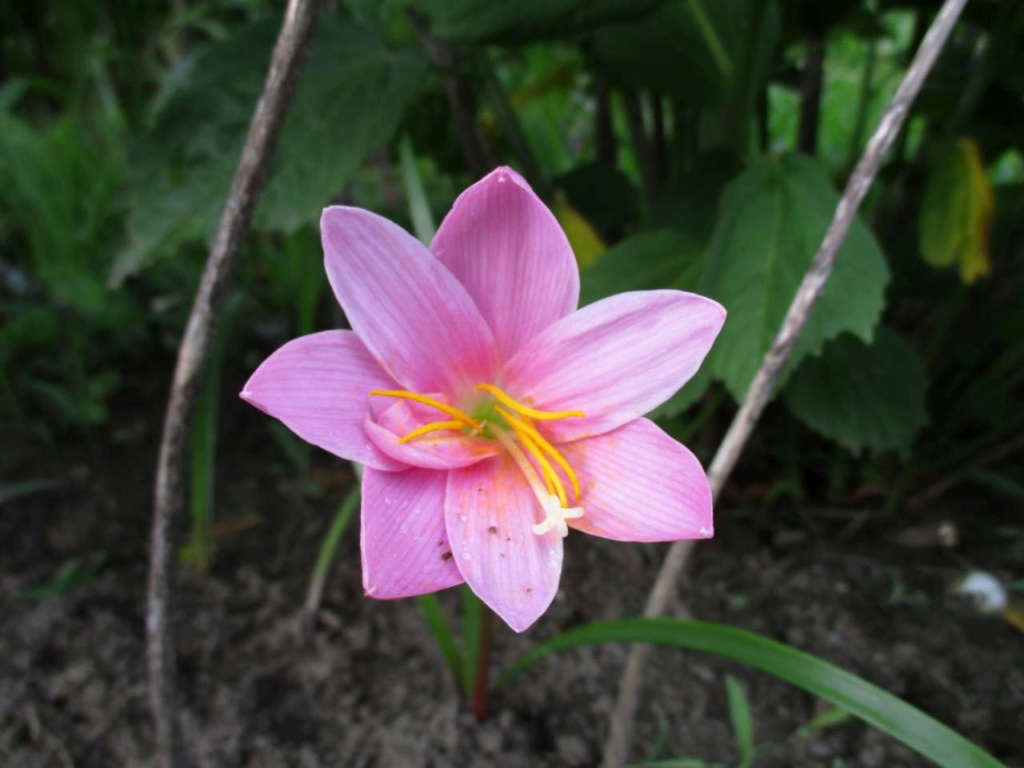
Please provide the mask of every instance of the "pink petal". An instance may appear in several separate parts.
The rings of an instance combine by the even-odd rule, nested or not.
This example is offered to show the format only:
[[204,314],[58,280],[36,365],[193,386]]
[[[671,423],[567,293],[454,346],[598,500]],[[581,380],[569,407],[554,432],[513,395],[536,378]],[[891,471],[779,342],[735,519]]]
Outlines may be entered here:
[[462,578],[452,556],[444,524],[445,473],[418,469],[398,473],[380,472],[366,468],[362,479],[361,546],[364,590],[367,596],[379,599],[395,599],[437,591],[462,583]]
[[394,471],[406,466],[385,455],[367,437],[362,425],[369,407],[369,392],[374,389],[394,388],[395,384],[351,331],[327,331],[298,338],[287,343],[266,359],[246,383],[240,395],[243,399],[281,421],[301,438],[338,456],[376,469]]
[[395,224],[370,212],[355,208],[333,207],[325,209],[320,223],[328,277],[353,329],[385,370],[403,386],[416,391],[442,391],[452,394],[470,391],[475,384],[489,379],[496,367],[496,350],[491,332],[472,299],[455,277],[418,241]]
[[636,419],[664,402],[695,374],[725,321],[725,310],[716,302],[694,294],[670,290],[623,293],[594,303],[559,321],[529,341],[506,366],[505,389],[513,396],[541,410],[582,410],[587,417],[544,422],[546,433],[555,441],[568,441],[601,434]]
[[623,541],[652,542],[710,538],[713,534],[712,496],[708,480],[700,463],[692,453],[648,419],[637,419],[622,427],[596,437],[560,445],[559,449],[580,477],[582,489],[581,504],[585,511],[584,517],[567,521],[571,528],[605,538]]
[[525,342],[556,320],[572,312],[578,304],[579,292],[578,267],[567,237],[553,215],[519,174],[508,168],[498,168],[462,193],[443,222],[430,248],[466,288],[490,326],[503,359],[508,359]]
[[561,572],[563,550],[562,539],[555,531],[539,536],[530,529],[544,517],[539,503],[514,462],[505,454],[449,473],[445,510],[446,526],[456,563],[470,588],[516,632],[524,631],[548,608],[556,593]]
[[[400,439],[415,429],[428,423],[447,420],[448,416],[421,404],[403,400],[386,408],[375,421],[368,416],[364,427],[367,434],[373,442],[384,454],[406,465],[437,470],[444,470],[465,467],[498,453],[501,447],[496,441],[479,439],[457,431],[440,431],[421,436],[402,444]],[[436,399],[445,399],[434,394]]]

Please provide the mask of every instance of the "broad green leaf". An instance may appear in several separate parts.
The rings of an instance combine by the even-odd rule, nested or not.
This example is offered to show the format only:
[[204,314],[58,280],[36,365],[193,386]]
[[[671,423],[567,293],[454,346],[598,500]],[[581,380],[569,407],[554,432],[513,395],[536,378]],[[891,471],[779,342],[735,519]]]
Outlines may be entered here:
[[988,272],[990,241],[994,210],[993,189],[976,142],[968,137],[954,142],[946,142],[934,148],[930,155],[928,173],[918,220],[918,229],[922,256],[927,263],[939,267],[958,264],[962,281],[969,285]]
[[[157,101],[152,128],[135,146],[128,245],[119,257],[110,279],[116,284],[158,255],[168,254],[185,242],[210,239],[215,231],[266,73],[277,23],[250,25],[231,38],[203,50],[176,75]],[[313,219],[342,188],[366,157],[391,139],[408,102],[414,97],[426,65],[417,49],[390,49],[375,35],[337,16],[321,21],[273,160],[268,183],[257,211],[256,227],[290,232]]]
[[[741,49],[745,42],[744,23],[752,0],[685,0],[662,6],[658,11],[642,19],[600,29],[594,35],[593,53],[595,64],[616,85],[637,89],[648,89],[679,98],[688,106],[721,101],[730,91]],[[763,81],[771,62],[780,27],[780,12],[776,2],[769,1],[754,64],[755,81]]]
[[783,393],[784,401],[797,417],[811,428],[856,453],[866,449],[877,452],[889,450],[907,451],[916,435],[927,422],[926,393],[928,382],[925,364],[914,348],[896,333],[883,327],[879,329],[870,347],[851,335],[846,334],[829,343],[820,356],[807,358],[793,376]]
[[603,253],[590,268],[583,271],[581,277],[581,305],[585,305],[614,294],[629,291],[662,288],[680,288],[696,279],[703,266],[703,255],[699,247],[684,234],[676,230],[667,229],[638,234],[621,241]]
[[579,166],[554,180],[554,186],[564,191],[571,205],[600,232],[607,233],[618,231],[632,223],[637,214],[639,191],[624,173],[616,167],[596,162]]
[[819,658],[755,633],[719,624],[670,618],[653,618],[601,622],[576,628],[535,646],[507,669],[498,684],[505,683],[540,660],[554,653],[576,647],[605,643],[646,643],[687,649],[722,657],[768,673],[843,708],[945,768],[1004,768],[1001,763],[978,746],[915,707],[870,683]]
[[547,0],[543,2],[495,2],[491,0],[415,0],[413,7],[425,13],[431,19],[434,33],[440,37],[456,42],[517,44],[577,35],[603,25],[642,16],[662,4],[666,0]]
[[[581,273],[581,306],[621,292],[665,288],[693,290],[704,267],[704,255],[701,247],[695,240],[677,229],[664,229],[637,234],[621,241],[603,253],[592,266]],[[712,380],[706,364],[680,391],[650,414],[650,418],[671,418],[683,412],[703,396]]]
[[[737,399],[741,399],[778,331],[805,272],[821,242],[839,199],[816,160],[799,155],[769,156],[757,162],[726,188],[720,201],[718,221],[708,252],[708,265],[699,290],[723,303],[729,317],[706,363]],[[794,348],[779,385],[806,355],[819,353],[825,342],[846,331],[869,341],[882,309],[888,270],[877,242],[864,224],[855,220],[838,254],[833,273]]]

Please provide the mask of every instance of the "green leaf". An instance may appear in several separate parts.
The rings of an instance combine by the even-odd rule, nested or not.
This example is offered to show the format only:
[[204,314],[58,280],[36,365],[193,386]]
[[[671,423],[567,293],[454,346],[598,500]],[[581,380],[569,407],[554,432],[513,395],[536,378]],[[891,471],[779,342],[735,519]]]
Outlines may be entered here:
[[732,675],[726,675],[726,689],[729,713],[740,759],[740,768],[748,768],[753,762],[755,751],[753,720],[748,699],[740,681]]
[[595,65],[615,85],[626,88],[651,90],[685,100],[688,105],[708,104],[720,100],[729,87],[735,49],[738,42],[737,25],[728,22],[728,14],[737,12],[746,0],[726,0],[712,4],[706,0],[689,0],[685,3],[668,4],[647,18],[601,29],[594,35],[593,52]]
[[[151,130],[136,144],[129,224],[129,243],[116,262],[110,279],[115,285],[159,255],[169,254],[185,242],[212,239],[240,156],[252,112],[261,93],[277,23],[253,24],[227,40],[207,47],[171,81],[157,102]],[[406,107],[416,93],[426,65],[417,48],[392,50],[373,34],[336,15],[320,22],[272,163],[268,183],[257,210],[255,227],[291,232],[310,220],[340,191],[369,154],[384,145],[394,133]]]
[[615,166],[594,162],[581,165],[554,180],[554,186],[564,191],[570,204],[587,220],[605,234],[619,230],[629,225],[637,214],[639,191],[624,173]]
[[922,256],[927,263],[939,267],[958,263],[963,283],[970,284],[988,272],[990,241],[994,209],[994,192],[977,144],[973,139],[963,138],[955,142],[946,142],[934,148],[930,154],[928,173],[918,221],[918,231]]
[[1006,768],[978,746],[915,707],[870,683],[821,659],[755,633],[718,624],[669,618],[653,618],[602,622],[576,628],[534,647],[507,669],[498,682],[502,685],[540,660],[554,653],[576,647],[604,643],[649,643],[693,650],[718,656],[764,671],[845,709],[945,768]]
[[453,634],[443,611],[436,593],[426,593],[416,598],[428,627],[452,674],[457,686],[463,684],[463,675],[464,663]]
[[829,343],[821,356],[806,359],[793,376],[783,393],[784,402],[796,416],[811,428],[856,453],[866,449],[877,452],[889,450],[907,451],[916,435],[927,422],[926,393],[928,382],[925,364],[914,348],[897,333],[881,327],[870,347],[848,333]]
[[693,280],[703,267],[703,255],[700,248],[693,240],[677,230],[666,229],[638,234],[621,241],[603,253],[592,267],[583,271],[581,278],[581,306],[617,293],[658,288],[681,287],[689,280]]
[[543,2],[495,2],[491,0],[416,0],[412,6],[430,16],[434,34],[453,42],[518,44],[574,36],[603,25],[643,16],[662,4],[665,0],[547,0]]
[[798,729],[795,735],[799,738],[807,738],[819,732],[836,726],[846,722],[852,717],[851,713],[840,707],[830,707],[813,718]]
[[[721,198],[718,221],[708,251],[708,265],[699,291],[719,300],[729,312],[728,319],[706,363],[738,401],[744,395],[780,327],[794,295],[823,238],[839,198],[817,161],[800,155],[769,156],[757,162],[726,188]],[[847,331],[869,341],[882,309],[888,270],[877,242],[866,226],[856,219],[838,254],[833,273],[794,348],[778,386],[806,355],[819,353],[825,342]]]
[[[632,89],[647,89],[675,97],[690,107],[720,102],[732,92],[736,67],[745,38],[744,24],[737,21],[747,17],[752,0],[686,0],[662,6],[657,12],[642,19],[600,29],[594,35],[593,54],[595,65],[613,84]],[[755,81],[762,82],[772,62],[780,27],[780,13],[777,3],[769,1],[753,64]]]

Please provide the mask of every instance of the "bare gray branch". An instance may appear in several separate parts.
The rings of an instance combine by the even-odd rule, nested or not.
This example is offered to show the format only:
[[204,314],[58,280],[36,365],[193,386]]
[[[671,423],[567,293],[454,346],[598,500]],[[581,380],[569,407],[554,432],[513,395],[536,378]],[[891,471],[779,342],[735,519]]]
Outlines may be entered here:
[[[891,101],[848,182],[823,241],[800,285],[785,318],[709,468],[708,474],[713,494],[717,498],[739,457],[773,391],[776,380],[829,277],[836,257],[865,195],[878,172],[885,155],[902,127],[910,108],[968,0],[946,0],[933,22],[900,86]],[[628,755],[642,672],[649,648],[639,645],[632,649],[621,681],[604,751],[603,768],[617,768],[625,763]],[[648,598],[644,616],[650,617],[663,615],[688,561],[694,542],[682,541],[672,545]]]
[[320,5],[319,0],[290,0],[273,52],[264,89],[251,120],[248,135],[214,241],[210,251],[180,347],[163,428],[155,484],[146,620],[150,704],[155,726],[157,764],[162,768],[179,768],[184,762],[178,730],[174,648],[169,624],[172,553],[171,523],[181,514],[185,482],[184,455],[187,434],[217,318],[241,246],[249,230],[252,216],[262,191],[266,173],[291,100]]

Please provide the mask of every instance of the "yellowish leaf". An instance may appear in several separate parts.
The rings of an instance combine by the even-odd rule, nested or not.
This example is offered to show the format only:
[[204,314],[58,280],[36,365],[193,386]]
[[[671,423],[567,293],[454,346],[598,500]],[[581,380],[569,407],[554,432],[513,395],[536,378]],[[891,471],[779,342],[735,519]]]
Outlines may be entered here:
[[972,138],[964,138],[938,146],[931,154],[925,188],[918,221],[918,229],[922,258],[935,267],[958,265],[961,278],[965,284],[971,284],[989,271],[990,236],[994,210],[994,197],[992,187],[978,145]]
[[573,207],[562,192],[557,192],[554,207],[555,216],[564,230],[576,257],[580,270],[585,269],[593,265],[601,254],[607,249],[607,245],[586,219]]

